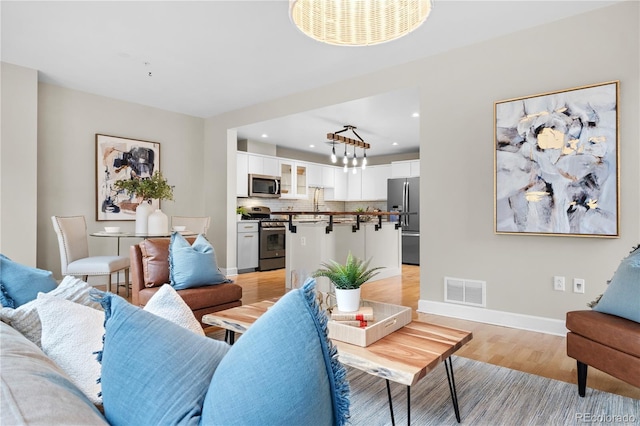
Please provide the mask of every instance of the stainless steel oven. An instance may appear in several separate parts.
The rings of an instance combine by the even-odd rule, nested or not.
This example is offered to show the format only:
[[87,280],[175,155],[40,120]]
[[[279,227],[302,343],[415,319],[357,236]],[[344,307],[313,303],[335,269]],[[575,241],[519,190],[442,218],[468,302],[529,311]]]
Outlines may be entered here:
[[286,233],[286,229],[283,222],[274,222],[267,220],[262,220],[259,224],[259,270],[262,271],[285,268],[286,245],[285,242]]
[[274,176],[259,175],[255,174],[249,174],[249,196],[252,197],[275,198],[280,198],[281,191],[280,186],[281,181],[280,177]]
[[249,208],[249,218],[259,220],[258,226],[259,244],[259,254],[258,271],[264,271],[285,268],[286,244],[285,242],[286,234],[285,222],[271,219],[271,211],[269,207],[263,206],[254,206]]

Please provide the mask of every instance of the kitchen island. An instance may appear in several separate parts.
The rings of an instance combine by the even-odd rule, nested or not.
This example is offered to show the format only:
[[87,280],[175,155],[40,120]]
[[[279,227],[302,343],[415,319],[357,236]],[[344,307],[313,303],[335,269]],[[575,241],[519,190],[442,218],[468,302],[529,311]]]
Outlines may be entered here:
[[[343,264],[349,252],[358,258],[365,260],[371,259],[370,267],[383,267],[371,281],[401,275],[402,271],[402,248],[401,229],[396,221],[392,222],[387,219],[398,217],[399,212],[272,212],[272,217],[281,214],[288,224],[286,235],[286,289],[300,287],[306,278],[312,275],[314,271],[321,267],[321,263],[333,260]],[[317,280],[317,287],[319,291],[327,292],[331,290],[330,280],[320,276]]]

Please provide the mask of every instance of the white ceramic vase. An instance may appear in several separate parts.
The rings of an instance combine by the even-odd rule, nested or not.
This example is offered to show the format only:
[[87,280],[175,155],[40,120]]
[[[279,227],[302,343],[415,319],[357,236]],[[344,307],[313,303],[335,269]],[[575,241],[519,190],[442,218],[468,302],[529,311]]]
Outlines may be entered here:
[[169,233],[168,219],[167,215],[160,210],[161,209],[157,209],[148,217],[148,233],[152,235],[160,235]]
[[358,310],[360,306],[360,298],[361,290],[360,288],[354,289],[340,289],[336,288],[335,291],[336,297],[337,309],[343,312],[353,312]]
[[153,211],[153,207],[149,203],[148,201],[144,200],[137,206],[136,211],[135,228],[135,232],[141,234],[148,234],[148,219],[150,215]]

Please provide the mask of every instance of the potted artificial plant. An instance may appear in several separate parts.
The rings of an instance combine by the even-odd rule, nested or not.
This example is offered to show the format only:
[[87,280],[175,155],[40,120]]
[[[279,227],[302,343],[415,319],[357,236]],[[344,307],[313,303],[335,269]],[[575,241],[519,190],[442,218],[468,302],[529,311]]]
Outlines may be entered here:
[[238,221],[242,220],[242,217],[245,216],[249,216],[249,213],[247,208],[243,206],[238,206],[236,209],[237,219]]
[[136,208],[136,233],[145,234],[163,234],[168,232],[168,217],[158,208],[154,213],[150,203],[154,199],[163,200],[161,199],[173,200],[173,186],[169,185],[167,181],[158,170],[149,178],[135,178],[116,181],[114,185],[116,189],[125,191],[132,196],[138,199],[139,204]]
[[382,267],[369,268],[370,259],[366,261],[356,258],[349,251],[346,261],[344,265],[332,260],[320,264],[325,268],[318,269],[313,273],[313,277],[327,277],[334,284],[337,304],[337,309],[344,312],[351,312],[359,310],[360,300],[360,286],[375,276]]

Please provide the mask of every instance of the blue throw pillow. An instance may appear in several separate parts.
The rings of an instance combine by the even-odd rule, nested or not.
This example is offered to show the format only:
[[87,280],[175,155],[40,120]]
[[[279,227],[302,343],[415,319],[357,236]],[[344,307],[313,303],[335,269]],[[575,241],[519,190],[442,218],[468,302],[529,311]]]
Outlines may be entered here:
[[238,340],[220,364],[213,377],[205,399],[202,416],[202,425],[342,425],[347,422],[349,414],[349,391],[345,368],[337,361],[337,350],[327,338],[327,317],[325,312],[320,310],[315,297],[315,280],[309,279],[302,288],[289,292],[255,322]]
[[57,284],[53,277],[53,272],[26,266],[12,261],[4,255],[0,254],[0,301],[3,307],[17,308],[31,301],[36,299],[39,292],[46,293],[56,288]]
[[192,246],[179,232],[174,232],[171,237],[169,249],[169,261],[170,283],[176,290],[232,282],[225,277],[220,271],[218,267],[214,250],[212,246],[202,234],[198,235]]
[[156,425],[199,424],[204,399],[212,376],[218,364],[228,351],[229,345],[224,342],[198,335],[183,327],[128,303],[125,299],[113,294],[93,290],[92,295],[99,300],[105,311],[105,330],[103,350],[97,354],[101,365],[101,380],[103,405],[105,416],[111,425]]
[[621,262],[603,295],[594,308],[595,311],[610,314],[631,320],[640,323],[640,244]]

